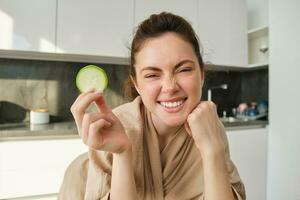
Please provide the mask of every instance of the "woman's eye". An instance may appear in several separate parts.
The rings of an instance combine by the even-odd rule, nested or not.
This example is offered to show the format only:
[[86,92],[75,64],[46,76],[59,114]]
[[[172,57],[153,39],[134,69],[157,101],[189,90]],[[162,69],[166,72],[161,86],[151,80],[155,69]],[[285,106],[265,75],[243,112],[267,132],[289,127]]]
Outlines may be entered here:
[[177,71],[181,72],[185,72],[192,71],[192,68],[190,67],[185,67],[187,68],[182,68]]
[[154,74],[148,74],[150,75],[145,75],[145,78],[154,78],[158,76]]

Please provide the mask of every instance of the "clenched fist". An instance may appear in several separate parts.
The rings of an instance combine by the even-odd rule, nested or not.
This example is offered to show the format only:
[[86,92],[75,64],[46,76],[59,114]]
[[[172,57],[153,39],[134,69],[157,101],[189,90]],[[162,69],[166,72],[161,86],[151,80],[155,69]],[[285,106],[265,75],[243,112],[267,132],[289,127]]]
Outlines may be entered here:
[[196,145],[199,150],[202,157],[213,156],[225,153],[225,145],[223,141],[222,135],[222,131],[224,131],[224,128],[218,117],[217,112],[216,106],[213,102],[209,101],[201,101],[193,111],[189,115],[187,119],[185,126],[187,131],[194,139]]

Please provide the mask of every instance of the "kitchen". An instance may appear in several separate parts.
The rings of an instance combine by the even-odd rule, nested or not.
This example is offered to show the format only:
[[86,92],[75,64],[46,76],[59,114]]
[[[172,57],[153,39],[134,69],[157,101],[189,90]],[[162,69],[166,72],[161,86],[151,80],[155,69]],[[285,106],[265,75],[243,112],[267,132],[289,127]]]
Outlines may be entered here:
[[[152,13],[170,11],[185,17],[190,21],[198,34],[203,47],[207,70],[203,99],[210,97],[218,106],[218,113],[226,128],[229,141],[231,157],[236,164],[246,187],[247,199],[300,199],[300,193],[296,190],[300,175],[300,161],[296,154],[299,149],[300,130],[296,123],[299,121],[297,104],[300,100],[296,75],[299,70],[296,66],[299,51],[297,34],[300,30],[297,20],[300,15],[296,12],[300,5],[295,1],[287,1],[283,2],[250,0],[246,1],[227,1],[222,3],[215,1],[192,0],[188,3],[180,1],[163,1],[156,3],[129,0],[120,2],[91,1],[51,0],[44,1],[30,0],[25,2],[0,0],[0,21],[1,25],[0,42],[0,114],[1,118],[0,131],[0,199],[50,199],[55,197],[62,180],[63,174],[67,166],[74,158],[87,150],[77,135],[76,128],[70,112],[70,106],[78,94],[75,84],[76,74],[80,68],[88,64],[95,64],[103,67],[109,76],[109,87],[104,96],[112,108],[125,102],[122,93],[122,85],[128,73],[128,49],[133,29],[139,22]],[[29,110],[47,108],[50,115],[50,123],[45,125],[30,124]],[[261,120],[251,120],[258,115],[251,113],[252,105],[255,110],[265,114],[268,107],[269,113]],[[293,31],[288,27],[294,25]],[[285,53],[280,49],[288,49]]]

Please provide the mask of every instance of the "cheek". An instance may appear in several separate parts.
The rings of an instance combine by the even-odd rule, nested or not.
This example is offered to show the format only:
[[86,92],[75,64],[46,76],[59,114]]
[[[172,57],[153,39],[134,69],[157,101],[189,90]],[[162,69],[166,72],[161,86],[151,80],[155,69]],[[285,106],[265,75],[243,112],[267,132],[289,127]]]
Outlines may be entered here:
[[159,84],[158,84],[154,82],[149,83],[151,82],[147,83],[145,83],[141,84],[140,91],[141,89],[141,96],[146,98],[144,98],[146,101],[152,99],[156,99],[156,98],[159,94],[160,89]]
[[182,84],[185,89],[185,91],[187,91],[190,95],[194,96],[198,99],[197,95],[198,96],[201,97],[202,91],[201,78],[197,76],[189,78],[188,78],[184,80],[182,80]]

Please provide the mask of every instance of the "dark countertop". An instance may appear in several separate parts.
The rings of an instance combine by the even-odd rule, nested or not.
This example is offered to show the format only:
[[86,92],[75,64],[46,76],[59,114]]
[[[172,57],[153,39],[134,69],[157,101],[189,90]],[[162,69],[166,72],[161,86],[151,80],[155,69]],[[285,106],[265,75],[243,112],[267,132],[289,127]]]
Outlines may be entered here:
[[[34,140],[57,139],[79,138],[76,127],[75,121],[69,121],[65,122],[53,123],[42,125],[33,125],[28,122],[26,123],[0,124],[0,141],[25,140]],[[268,121],[252,120],[254,121],[245,121],[227,122],[223,122],[224,126],[227,131],[236,130],[249,129],[260,128],[264,128],[268,125]]]

